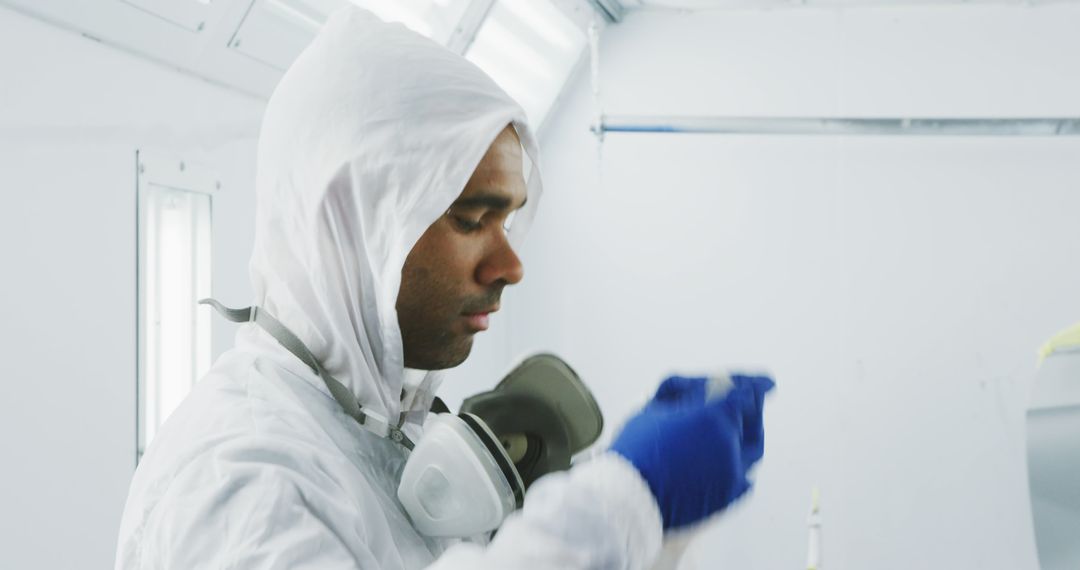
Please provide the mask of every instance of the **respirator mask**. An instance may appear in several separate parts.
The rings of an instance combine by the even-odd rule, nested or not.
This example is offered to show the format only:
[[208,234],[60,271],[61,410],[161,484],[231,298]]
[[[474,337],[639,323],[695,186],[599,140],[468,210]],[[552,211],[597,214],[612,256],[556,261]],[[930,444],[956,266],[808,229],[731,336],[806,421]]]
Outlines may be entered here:
[[362,409],[352,392],[329,374],[302,342],[274,317],[261,308],[230,309],[209,298],[199,302],[211,306],[232,322],[254,322],[320,376],[341,408],[366,430],[397,443],[409,451],[396,494],[418,532],[433,537],[468,537],[495,530],[510,513],[521,507],[527,488],[545,474],[570,468],[571,457],[595,442],[603,429],[602,415],[594,398],[577,375],[565,362],[550,353],[528,357],[515,367],[492,390],[466,398],[458,414],[454,414],[436,397],[420,438],[414,443],[402,430],[407,414],[402,413],[398,422],[390,422]]

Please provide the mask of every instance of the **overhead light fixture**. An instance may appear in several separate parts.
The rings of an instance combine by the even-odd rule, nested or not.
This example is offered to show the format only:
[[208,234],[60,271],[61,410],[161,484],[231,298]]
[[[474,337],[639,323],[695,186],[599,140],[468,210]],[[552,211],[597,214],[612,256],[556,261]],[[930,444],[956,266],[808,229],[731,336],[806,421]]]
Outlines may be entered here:
[[549,0],[496,0],[466,54],[467,58],[485,71],[512,97],[524,108],[530,124],[537,129],[543,122],[569,76],[580,59],[587,42],[584,32]]
[[398,22],[418,33],[432,39],[441,44],[446,45],[469,7],[471,0],[350,0],[355,4],[372,12],[383,20],[390,22]]

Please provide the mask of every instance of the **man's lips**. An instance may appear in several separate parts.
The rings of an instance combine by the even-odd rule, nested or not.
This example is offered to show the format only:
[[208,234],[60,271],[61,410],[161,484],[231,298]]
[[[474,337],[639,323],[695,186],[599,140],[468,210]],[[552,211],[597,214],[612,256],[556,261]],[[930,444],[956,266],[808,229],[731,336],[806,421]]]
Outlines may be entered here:
[[479,311],[467,313],[462,313],[466,320],[467,325],[475,332],[483,331],[489,329],[489,315],[498,310],[498,306],[485,309]]

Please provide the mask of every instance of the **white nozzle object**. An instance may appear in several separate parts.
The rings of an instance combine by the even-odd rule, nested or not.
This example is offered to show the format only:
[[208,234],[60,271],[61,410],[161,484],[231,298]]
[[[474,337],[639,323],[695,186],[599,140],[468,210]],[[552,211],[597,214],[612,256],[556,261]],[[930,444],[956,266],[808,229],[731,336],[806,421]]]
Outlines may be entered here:
[[708,383],[706,389],[706,401],[723,398],[729,392],[734,388],[734,384],[728,373],[719,373],[709,376]]
[[807,520],[808,536],[807,570],[821,570],[821,531],[822,521],[820,511],[820,493],[819,488],[815,486],[812,492],[812,503],[810,513]]

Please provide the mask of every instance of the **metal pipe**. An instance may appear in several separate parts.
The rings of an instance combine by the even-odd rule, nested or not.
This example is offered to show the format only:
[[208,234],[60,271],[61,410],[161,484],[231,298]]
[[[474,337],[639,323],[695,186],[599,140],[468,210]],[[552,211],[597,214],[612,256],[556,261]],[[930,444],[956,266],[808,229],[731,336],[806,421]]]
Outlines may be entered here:
[[590,129],[599,136],[608,133],[695,133],[722,134],[809,135],[903,136],[1080,136],[1080,118],[860,118],[768,117],[715,117],[641,116],[614,115],[601,117]]

